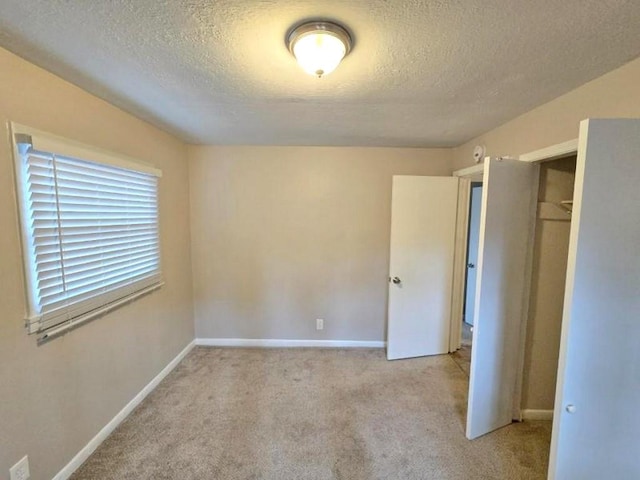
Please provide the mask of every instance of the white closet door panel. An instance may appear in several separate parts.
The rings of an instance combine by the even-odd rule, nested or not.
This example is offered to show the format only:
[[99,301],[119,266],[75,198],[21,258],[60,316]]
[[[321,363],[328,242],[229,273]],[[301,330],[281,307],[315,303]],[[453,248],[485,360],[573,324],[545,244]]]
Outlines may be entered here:
[[550,480],[567,480],[640,479],[640,164],[640,119],[628,120],[586,120],[581,123],[568,263],[549,475]]
[[537,165],[518,161],[491,158],[486,160],[483,187],[475,302],[473,342],[466,435],[472,439],[511,423],[520,358],[521,332],[525,309],[523,301],[527,287],[526,275],[535,203],[538,170]]

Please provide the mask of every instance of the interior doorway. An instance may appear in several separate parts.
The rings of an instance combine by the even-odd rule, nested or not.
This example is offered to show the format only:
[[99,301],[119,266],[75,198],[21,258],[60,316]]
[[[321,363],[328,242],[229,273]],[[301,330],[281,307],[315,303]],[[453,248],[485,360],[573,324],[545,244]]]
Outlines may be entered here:
[[459,320],[461,324],[460,347],[453,355],[455,361],[468,377],[470,370],[475,303],[478,251],[480,234],[480,221],[482,201],[482,182],[472,181],[469,186],[468,224],[466,241],[464,289],[462,315]]
[[[480,237],[480,223],[482,196],[482,182],[472,182],[470,195],[468,236],[467,243],[465,290],[465,298],[463,314],[463,327],[471,331],[474,324],[476,284],[479,239]],[[463,330],[463,341],[465,335]]]

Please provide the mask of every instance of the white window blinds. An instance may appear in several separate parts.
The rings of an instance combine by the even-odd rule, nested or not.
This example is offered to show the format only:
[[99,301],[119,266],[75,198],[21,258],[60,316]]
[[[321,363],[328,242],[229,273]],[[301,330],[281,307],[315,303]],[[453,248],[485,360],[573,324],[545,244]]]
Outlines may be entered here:
[[23,231],[30,299],[30,310],[28,320],[30,332],[42,332],[67,322],[76,321],[159,285],[161,281],[158,218],[158,179],[155,174],[107,164],[67,157],[54,152],[36,150],[32,138],[27,144],[24,136],[20,136],[19,149],[20,187],[23,199],[22,211]]

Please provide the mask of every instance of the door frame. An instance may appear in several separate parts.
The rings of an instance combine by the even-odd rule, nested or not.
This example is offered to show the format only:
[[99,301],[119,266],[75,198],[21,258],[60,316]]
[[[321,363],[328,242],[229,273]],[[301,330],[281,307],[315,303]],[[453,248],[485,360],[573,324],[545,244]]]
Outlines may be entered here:
[[[533,258],[533,240],[535,236],[535,214],[531,220],[530,239],[525,272],[525,287],[522,298],[524,313],[520,327],[519,354],[516,383],[514,389],[513,420],[522,422],[522,397],[525,351],[527,326],[529,319],[530,295],[532,280]],[[465,273],[457,263],[454,271],[453,306],[451,324],[451,351],[457,350],[461,344],[461,319],[465,290]],[[519,155],[516,159],[523,162],[538,163],[554,160],[578,153],[578,138],[570,140]],[[470,167],[454,171],[453,176],[468,180],[467,199],[470,194],[470,182],[483,182],[485,167],[484,162]],[[468,238],[465,234],[464,238],[456,237],[459,243],[456,247],[456,252],[462,251],[466,253],[468,246]],[[466,212],[459,212],[459,221],[462,216],[467,225],[463,228],[466,232],[468,228],[469,211],[467,207]]]
[[[523,293],[523,307],[525,312],[520,329],[519,357],[518,361],[517,378],[514,393],[514,406],[513,415],[514,420],[519,422],[523,421],[522,397],[527,331],[529,321],[530,303],[530,296],[533,279],[534,249],[536,230],[536,214],[531,219],[529,246],[525,274],[525,289]],[[520,161],[539,164],[577,154],[578,148],[578,138],[546,147],[523,154],[518,157]],[[546,413],[538,412],[539,418],[552,419],[547,417]],[[538,192],[538,186],[536,185],[535,191]],[[540,180],[538,176],[536,183]]]
[[578,138],[550,146],[544,148],[520,155],[517,160],[529,162],[539,163],[553,160],[568,156],[572,154],[576,154],[578,150]]
[[459,178],[457,211],[454,256],[453,277],[452,282],[450,328],[449,343],[449,353],[454,352],[461,348],[462,326],[461,322],[464,306],[464,296],[457,295],[460,290],[464,291],[466,272],[465,268],[468,233],[469,204],[471,188],[471,181],[463,177]]
[[452,306],[450,338],[450,352],[454,352],[461,348],[462,324],[465,295],[466,271],[466,261],[468,245],[468,232],[470,212],[469,205],[472,182],[482,182],[484,174],[484,162],[477,165],[456,171],[452,175],[460,179],[457,228],[454,267],[454,272],[452,298]]
[[[475,188],[483,189],[483,183],[478,181],[471,181],[469,199],[467,207],[469,212],[469,217],[467,223],[468,226],[465,257],[465,281],[463,301],[463,312],[462,321],[468,324],[466,321],[468,309],[467,301],[469,290],[468,281],[469,283],[469,247],[468,247],[471,235],[471,228],[472,218],[471,213],[473,209],[474,202],[473,201],[473,192]],[[480,204],[482,199],[480,197]],[[479,218],[478,223],[479,225]]]

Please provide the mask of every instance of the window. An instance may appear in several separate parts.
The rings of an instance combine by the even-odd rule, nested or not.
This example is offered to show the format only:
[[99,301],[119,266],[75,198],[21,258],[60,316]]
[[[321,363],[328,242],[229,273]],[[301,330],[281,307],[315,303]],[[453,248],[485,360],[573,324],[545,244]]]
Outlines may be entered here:
[[158,215],[158,170],[102,151],[14,124],[13,129],[15,144],[17,181],[19,194],[28,303],[27,327],[30,333],[41,333],[44,339],[110,310],[162,285],[160,265]]

